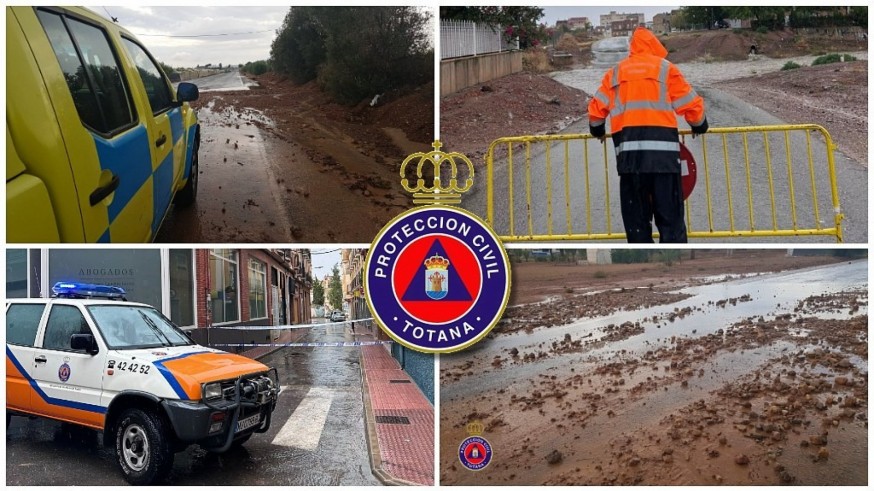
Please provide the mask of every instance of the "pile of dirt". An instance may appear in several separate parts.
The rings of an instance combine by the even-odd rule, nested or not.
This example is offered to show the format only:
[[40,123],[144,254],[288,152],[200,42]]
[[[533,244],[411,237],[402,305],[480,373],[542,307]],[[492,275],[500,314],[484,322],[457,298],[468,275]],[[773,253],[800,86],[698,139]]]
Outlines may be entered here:
[[547,76],[521,72],[467,88],[445,97],[441,101],[440,136],[447,149],[465,154],[476,164],[481,163],[490,143],[500,137],[529,134],[554,133],[586,115],[588,95],[584,92],[564,85]]
[[726,61],[747,59],[752,45],[756,45],[758,54],[774,58],[783,58],[819,52],[855,51],[867,49],[867,41],[849,37],[821,36],[803,36],[789,29],[760,33],[749,29],[737,30],[722,29],[707,31],[683,32],[660,36],[660,40],[669,52],[668,59],[674,63],[681,63],[701,60]]
[[261,110],[276,123],[275,131],[288,140],[301,141],[301,130],[312,128],[316,130],[327,127],[352,141],[371,157],[397,165],[410,153],[412,147],[427,150],[433,137],[434,106],[433,101],[433,82],[420,87],[399,89],[381,94],[374,106],[370,105],[372,98],[352,107],[337,103],[313,81],[298,86],[286,77],[270,72],[259,76],[251,77],[260,84],[249,91],[225,92],[224,95],[233,97],[237,104]]
[[731,93],[789,123],[815,123],[828,129],[842,151],[855,160],[866,165],[868,160],[868,106],[867,61],[848,62],[813,66],[764,74],[718,83],[716,87]]

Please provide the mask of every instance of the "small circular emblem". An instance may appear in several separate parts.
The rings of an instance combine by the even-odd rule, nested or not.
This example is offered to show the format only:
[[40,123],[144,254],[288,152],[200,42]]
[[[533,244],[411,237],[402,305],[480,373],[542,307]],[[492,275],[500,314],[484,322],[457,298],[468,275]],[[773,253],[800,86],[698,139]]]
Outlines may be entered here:
[[65,382],[69,380],[71,373],[71,369],[69,365],[65,361],[59,368],[58,374],[60,381]]
[[488,227],[475,216],[463,210],[448,206],[425,206],[403,213],[387,225],[377,236],[368,253],[366,264],[365,296],[375,319],[382,329],[397,342],[412,349],[433,353],[457,351],[471,345],[484,337],[499,320],[508,300],[510,287],[509,262],[500,241]]
[[470,436],[460,443],[458,455],[460,461],[468,470],[478,471],[483,469],[490,463],[492,456],[492,450],[488,441],[484,438],[480,436]]

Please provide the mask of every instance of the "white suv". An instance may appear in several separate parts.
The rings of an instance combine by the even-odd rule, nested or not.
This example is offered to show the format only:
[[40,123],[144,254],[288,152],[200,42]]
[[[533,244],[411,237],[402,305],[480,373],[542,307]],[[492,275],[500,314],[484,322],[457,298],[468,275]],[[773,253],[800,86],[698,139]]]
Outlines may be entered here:
[[195,442],[210,451],[223,452],[249,439],[253,433],[268,431],[279,391],[277,371],[255,360],[198,345],[150,305],[124,301],[124,290],[119,288],[58,282],[52,290],[61,298],[6,300],[6,337],[7,375],[6,384],[7,426],[12,415],[42,416],[103,431],[105,447],[115,446],[118,464],[129,483],[146,485],[164,477],[171,470],[174,454]]

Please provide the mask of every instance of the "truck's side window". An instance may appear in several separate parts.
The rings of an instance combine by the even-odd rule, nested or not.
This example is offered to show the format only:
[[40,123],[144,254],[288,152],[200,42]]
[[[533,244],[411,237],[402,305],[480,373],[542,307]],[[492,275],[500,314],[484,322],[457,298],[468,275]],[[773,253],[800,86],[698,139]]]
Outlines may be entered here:
[[135,119],[123,78],[105,31],[100,28],[80,21],[74,18],[39,9],[37,13],[62,69],[69,89],[82,122],[91,129],[103,134],[111,134],[132,124]]
[[25,346],[33,346],[34,344],[40,321],[45,308],[45,304],[14,304],[7,309],[6,316],[6,343]]
[[127,51],[135,63],[145,88],[153,114],[157,114],[170,108],[172,103],[172,98],[170,89],[160,70],[145,50],[140,46],[127,38],[123,38],[123,43]]
[[43,341],[43,348],[50,349],[71,351],[70,343],[72,334],[91,334],[91,331],[84,317],[79,309],[73,306],[63,305],[54,305],[51,310],[47,324]]

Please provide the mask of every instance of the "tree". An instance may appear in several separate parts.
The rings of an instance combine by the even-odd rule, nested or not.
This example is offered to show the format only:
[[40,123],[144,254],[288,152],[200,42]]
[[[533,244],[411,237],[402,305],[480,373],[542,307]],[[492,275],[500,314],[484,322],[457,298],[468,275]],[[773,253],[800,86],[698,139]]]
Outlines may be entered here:
[[159,61],[158,64],[163,72],[169,77],[171,73],[175,73],[176,71],[175,69],[168,65],[164,63]]
[[313,305],[324,305],[325,299],[325,291],[321,281],[315,280],[313,283],[312,291],[313,297]]
[[713,28],[715,22],[727,17],[725,10],[721,7],[707,6],[692,6],[681,8],[682,18],[682,23],[684,27],[705,26],[709,29]]
[[342,103],[355,104],[366,98],[405,86],[417,86],[433,80],[433,48],[430,42],[430,14],[414,7],[291,7],[271,47],[271,60],[274,71],[288,76],[296,83],[301,84],[316,80],[320,87]]
[[332,270],[332,276],[329,282],[328,301],[333,309],[342,309],[343,297],[342,286],[339,274],[339,268],[335,265]]

